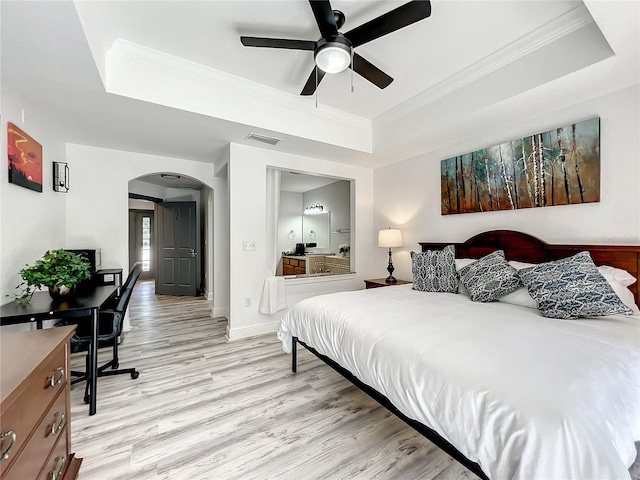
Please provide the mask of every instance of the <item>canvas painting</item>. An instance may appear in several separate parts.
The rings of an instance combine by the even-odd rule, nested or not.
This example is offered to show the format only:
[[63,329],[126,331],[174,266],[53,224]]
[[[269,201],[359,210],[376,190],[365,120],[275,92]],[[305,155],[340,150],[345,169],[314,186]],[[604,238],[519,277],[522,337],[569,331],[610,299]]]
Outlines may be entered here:
[[42,146],[26,133],[12,123],[8,123],[8,145],[7,143],[8,157],[9,182],[38,192],[42,192],[43,179],[42,168]]
[[453,214],[599,202],[600,198],[600,118],[593,119],[535,134],[441,161],[441,215]]

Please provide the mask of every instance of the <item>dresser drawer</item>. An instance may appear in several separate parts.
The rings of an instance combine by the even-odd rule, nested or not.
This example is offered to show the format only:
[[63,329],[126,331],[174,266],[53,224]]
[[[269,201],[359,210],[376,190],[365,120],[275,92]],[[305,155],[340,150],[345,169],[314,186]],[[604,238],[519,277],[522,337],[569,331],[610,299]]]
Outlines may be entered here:
[[16,462],[9,470],[3,480],[9,480],[14,479],[18,480],[36,478],[38,474],[43,467],[44,462],[60,437],[64,437],[62,441],[66,451],[66,436],[67,438],[66,425],[68,421],[66,417],[66,396],[63,390],[56,398],[54,402],[47,411],[30,438],[24,446],[20,454],[20,461]]
[[[0,475],[4,476],[4,472],[9,470],[15,459],[25,446],[25,442],[38,423],[43,414],[47,410],[58,393],[66,389],[68,374],[65,361],[65,345],[62,345],[50,354],[45,361],[37,367],[33,374],[26,381],[22,390],[15,400],[8,405],[3,404],[1,413],[2,421],[2,433],[10,430],[15,432],[16,440],[7,460],[0,465]],[[2,450],[7,449],[9,438],[2,441]],[[64,405],[64,392],[60,397]],[[61,411],[65,411],[63,406]]]
[[68,454],[67,437],[63,431],[60,436],[45,465],[41,470],[39,475],[35,474],[31,478],[39,480],[63,480],[63,475],[68,467],[68,463],[70,459]]

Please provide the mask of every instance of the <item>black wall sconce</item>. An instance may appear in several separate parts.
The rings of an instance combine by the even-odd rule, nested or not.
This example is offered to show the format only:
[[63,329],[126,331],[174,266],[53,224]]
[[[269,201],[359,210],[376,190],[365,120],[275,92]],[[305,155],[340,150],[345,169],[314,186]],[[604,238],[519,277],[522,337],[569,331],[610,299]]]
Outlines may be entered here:
[[69,168],[67,163],[63,162],[53,162],[53,189],[55,192],[68,193],[69,189]]

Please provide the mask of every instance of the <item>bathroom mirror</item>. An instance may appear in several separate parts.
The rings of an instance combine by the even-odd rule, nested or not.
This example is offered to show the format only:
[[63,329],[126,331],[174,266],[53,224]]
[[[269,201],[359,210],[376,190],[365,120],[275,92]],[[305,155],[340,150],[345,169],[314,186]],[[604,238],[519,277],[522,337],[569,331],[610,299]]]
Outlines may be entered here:
[[326,211],[326,212],[315,214],[303,214],[302,222],[303,230],[303,243],[315,243],[317,244],[316,248],[327,249],[331,247],[331,243],[330,232],[331,234],[330,212]]

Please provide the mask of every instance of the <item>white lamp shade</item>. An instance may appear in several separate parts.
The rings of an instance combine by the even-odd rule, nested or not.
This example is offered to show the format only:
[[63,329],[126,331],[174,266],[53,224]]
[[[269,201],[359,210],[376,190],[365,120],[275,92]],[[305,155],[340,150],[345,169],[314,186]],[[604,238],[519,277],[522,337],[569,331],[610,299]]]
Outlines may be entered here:
[[378,240],[378,246],[391,248],[392,247],[398,247],[403,245],[401,230],[388,228],[379,231]]
[[326,73],[338,73],[346,69],[351,64],[351,58],[349,48],[344,45],[337,43],[330,43],[319,49],[315,55],[315,61],[317,66]]

